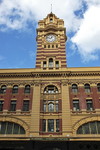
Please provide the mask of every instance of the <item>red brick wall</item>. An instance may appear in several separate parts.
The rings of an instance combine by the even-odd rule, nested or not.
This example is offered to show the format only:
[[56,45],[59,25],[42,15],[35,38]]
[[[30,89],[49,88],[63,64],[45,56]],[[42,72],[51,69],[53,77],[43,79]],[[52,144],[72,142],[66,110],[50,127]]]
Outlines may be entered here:
[[31,111],[32,107],[32,101],[33,93],[33,89],[32,87],[30,93],[26,94],[25,92],[24,94],[24,88],[20,88],[18,89],[18,93],[13,94],[12,92],[12,88],[7,88],[6,93],[4,94],[0,94],[0,99],[3,99],[4,101],[3,110],[9,110],[10,106],[10,101],[12,100],[16,100],[17,101],[16,106],[16,110],[22,110],[23,100],[30,100],[30,104],[29,108]]
[[79,99],[80,107],[80,109],[86,109],[86,99],[91,98],[93,103],[93,108],[96,109],[100,108],[100,102],[99,98],[100,96],[100,92],[98,92],[97,87],[91,87],[91,92],[90,93],[86,93],[84,89],[84,87],[78,87],[78,92],[76,93],[72,93],[72,90],[70,86],[69,91],[70,103],[70,107],[72,110],[73,106],[73,99],[76,99],[74,98]]

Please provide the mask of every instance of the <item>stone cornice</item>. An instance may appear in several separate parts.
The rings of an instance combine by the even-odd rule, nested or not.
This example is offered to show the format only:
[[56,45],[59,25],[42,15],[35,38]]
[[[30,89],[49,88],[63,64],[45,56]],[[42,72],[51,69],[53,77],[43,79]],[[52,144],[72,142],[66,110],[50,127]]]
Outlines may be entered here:
[[0,81],[0,85],[3,85],[4,84],[8,86],[12,86],[16,84],[16,85],[21,86],[19,85],[26,86],[24,85],[28,84],[32,86],[34,85],[34,81],[32,80],[24,80],[26,81],[22,80],[11,80],[7,79],[9,80],[2,80]]
[[57,70],[52,71],[54,70],[50,71],[49,70],[47,71],[42,70],[44,71],[39,70],[41,71],[29,72],[17,72],[13,73],[15,72],[8,73],[10,72],[5,73],[5,72],[0,73],[0,78],[39,78],[43,77],[41,78],[49,77],[47,78],[52,77],[81,77],[85,76],[83,77],[90,76],[100,76],[100,71],[64,71],[60,70],[59,72],[58,70],[56,71]]

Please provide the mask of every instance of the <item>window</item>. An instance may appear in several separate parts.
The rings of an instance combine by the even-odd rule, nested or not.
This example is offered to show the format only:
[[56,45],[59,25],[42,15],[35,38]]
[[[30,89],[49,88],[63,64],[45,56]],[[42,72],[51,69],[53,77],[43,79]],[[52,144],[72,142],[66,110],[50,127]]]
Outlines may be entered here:
[[44,48],[46,48],[46,45],[44,45]]
[[55,111],[58,112],[59,110],[59,101],[57,99],[55,102]]
[[58,93],[58,91],[57,87],[53,85],[51,85],[47,86],[44,90],[44,93],[55,94],[53,93]]
[[46,109],[47,105],[46,107],[47,104],[45,99],[43,102],[43,111],[46,112]]
[[75,111],[79,111],[80,110],[79,105],[79,100],[73,100],[73,110]]
[[46,120],[44,118],[42,121],[42,131],[45,132],[46,130]]
[[92,100],[86,100],[87,107],[87,111],[88,110],[92,111],[93,109],[93,107]]
[[48,45],[48,48],[50,48],[50,45]]
[[58,45],[56,45],[56,48],[58,48]]
[[72,87],[72,91],[73,93],[77,93],[78,91],[78,86],[75,84],[73,84]]
[[59,68],[59,61],[56,61],[55,63],[55,67],[58,68]]
[[54,45],[52,45],[52,48],[54,48]]
[[50,22],[53,22],[53,20],[54,19],[50,18]]
[[25,88],[24,93],[30,93],[30,85],[26,85]]
[[0,100],[0,111],[3,111],[3,107],[4,101]]
[[89,84],[85,84],[84,86],[85,90],[86,93],[90,93],[90,85]]
[[43,63],[43,68],[46,68],[47,67],[46,62],[45,60]]
[[42,121],[42,131],[45,132],[59,132],[60,130],[60,120],[58,119],[46,119],[48,120],[44,119]]
[[14,85],[12,91],[12,93],[18,93],[18,85]]
[[54,132],[54,120],[53,119],[49,119],[48,122],[48,132]]
[[49,60],[49,68],[53,68],[53,59],[51,57]]
[[56,119],[56,132],[59,132],[59,119]]
[[23,127],[22,127],[18,124],[11,122],[0,122],[0,134],[25,134],[25,131]]
[[29,100],[24,100],[23,103],[23,109],[21,110],[25,111],[29,111]]
[[16,111],[16,100],[11,100],[10,109],[10,111]]
[[92,121],[94,122],[89,122],[84,124],[78,128],[77,133],[78,134],[100,134],[100,121]]
[[6,93],[6,85],[2,85],[0,90],[0,94],[2,94]]
[[49,103],[48,101],[48,112],[54,112],[54,104],[51,100]]
[[98,83],[97,86],[98,92],[100,92],[100,83]]
[[43,111],[46,112],[58,112],[59,110],[59,104],[58,100],[44,100],[43,103]]

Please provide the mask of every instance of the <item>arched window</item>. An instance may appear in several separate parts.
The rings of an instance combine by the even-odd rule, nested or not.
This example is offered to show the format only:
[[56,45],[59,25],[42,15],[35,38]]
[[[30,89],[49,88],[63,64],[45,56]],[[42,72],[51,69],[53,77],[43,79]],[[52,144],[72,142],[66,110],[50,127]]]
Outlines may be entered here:
[[90,85],[89,84],[85,84],[84,86],[85,90],[86,93],[90,93],[91,89],[90,90]]
[[47,86],[44,90],[44,93],[55,94],[53,93],[58,93],[58,91],[57,87],[53,85],[51,85]]
[[98,83],[97,86],[98,92],[100,92],[100,83]]
[[5,121],[7,122],[0,122],[0,134],[25,134],[25,131],[23,127],[16,123]]
[[48,112],[54,112],[54,103],[50,102],[49,104],[48,102]]
[[12,91],[12,93],[18,93],[18,85],[14,85]]
[[50,18],[50,22],[53,22],[53,20],[54,19]]
[[30,85],[26,85],[24,91],[24,93],[30,93]]
[[89,122],[84,124],[78,128],[77,133],[78,134],[100,134],[100,121],[92,121],[94,122]]
[[55,67],[58,68],[59,68],[59,61],[56,61],[55,63]]
[[47,66],[47,65],[46,61],[43,61],[43,68],[46,68]]
[[1,95],[2,94],[6,93],[6,85],[2,85],[0,91]]
[[49,61],[49,68],[53,68],[53,58],[50,58]]
[[78,86],[75,84],[73,84],[72,87],[72,91],[73,93],[77,93],[78,91]]
[[59,110],[59,100],[43,100],[43,111],[46,112],[58,112]]

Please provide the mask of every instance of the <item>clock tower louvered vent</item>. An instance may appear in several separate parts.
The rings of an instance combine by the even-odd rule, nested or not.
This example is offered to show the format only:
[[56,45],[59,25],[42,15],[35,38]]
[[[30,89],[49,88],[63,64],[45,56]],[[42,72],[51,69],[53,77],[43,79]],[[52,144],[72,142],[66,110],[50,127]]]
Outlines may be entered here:
[[64,26],[64,22],[63,20],[56,17],[55,14],[51,13],[47,15],[47,17],[42,20],[39,21],[37,31],[37,51],[36,64],[36,68],[40,68],[45,70],[50,69],[55,69],[66,68],[66,39],[67,41],[66,32],[66,28]]

